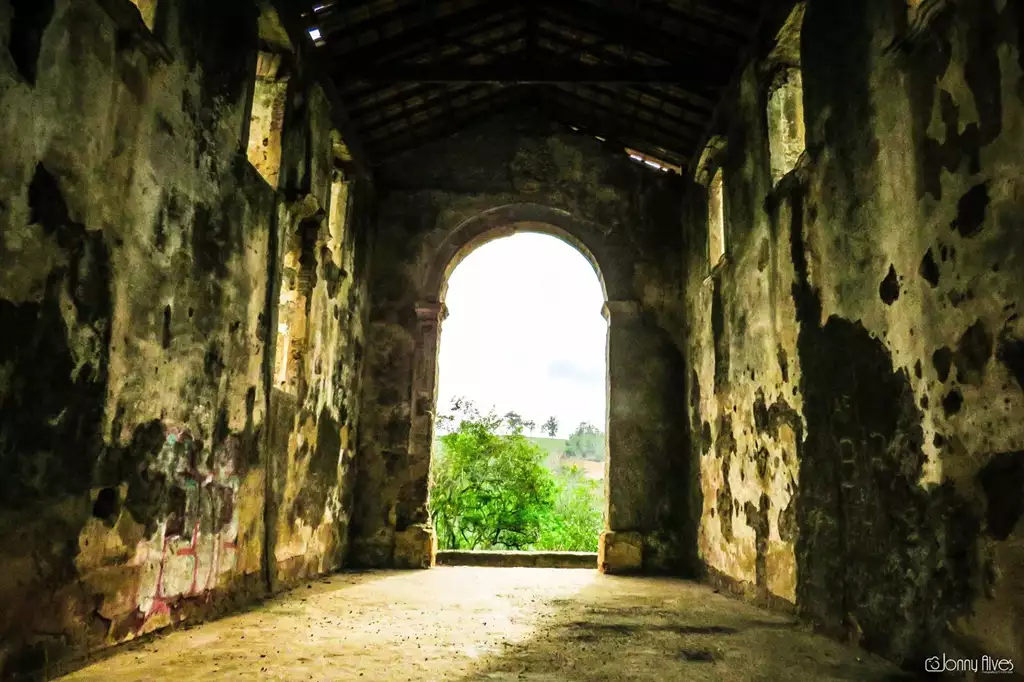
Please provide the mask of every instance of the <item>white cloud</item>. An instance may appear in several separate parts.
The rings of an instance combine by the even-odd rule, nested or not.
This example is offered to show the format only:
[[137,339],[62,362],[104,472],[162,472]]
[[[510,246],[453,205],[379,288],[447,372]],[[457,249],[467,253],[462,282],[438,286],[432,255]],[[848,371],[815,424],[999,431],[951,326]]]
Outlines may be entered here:
[[464,259],[450,276],[446,302],[450,313],[442,328],[439,358],[439,411],[444,414],[454,397],[468,397],[484,409],[494,406],[502,413],[513,409],[539,424],[553,414],[559,419],[561,435],[566,436],[581,420],[602,425],[605,419],[605,349],[607,326],[601,312],[604,298],[600,283],[590,263],[573,247],[551,236],[536,234],[519,234],[484,244]]

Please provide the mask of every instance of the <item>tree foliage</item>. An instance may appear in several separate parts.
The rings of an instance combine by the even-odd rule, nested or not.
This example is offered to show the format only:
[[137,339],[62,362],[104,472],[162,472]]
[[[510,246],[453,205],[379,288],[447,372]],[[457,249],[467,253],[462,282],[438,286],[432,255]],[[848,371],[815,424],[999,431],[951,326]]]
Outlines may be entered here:
[[587,479],[579,468],[575,466],[564,468],[556,475],[557,493],[553,512],[546,516],[541,535],[534,549],[540,550],[586,551],[597,552],[598,536],[603,528],[603,490],[597,481]]
[[570,436],[566,446],[566,455],[593,461],[601,461],[604,457],[604,435],[594,426],[587,422],[582,422]]
[[578,468],[561,469],[554,473],[545,467],[546,453],[521,435],[522,422],[509,425],[509,415],[483,414],[469,401],[456,401],[452,407],[462,415],[438,418],[439,430],[444,431],[431,468],[430,509],[440,549],[491,549],[596,551],[597,537],[603,526],[603,496],[597,482],[588,480]]
[[559,421],[555,416],[551,416],[542,426],[542,430],[549,438],[556,438],[559,426]]
[[525,549],[539,541],[545,516],[553,509],[557,492],[555,481],[544,465],[545,454],[517,432],[507,435],[495,434],[504,420],[491,414],[461,421],[459,429],[441,437],[441,452],[437,453],[432,472],[431,511],[441,547],[447,549]]

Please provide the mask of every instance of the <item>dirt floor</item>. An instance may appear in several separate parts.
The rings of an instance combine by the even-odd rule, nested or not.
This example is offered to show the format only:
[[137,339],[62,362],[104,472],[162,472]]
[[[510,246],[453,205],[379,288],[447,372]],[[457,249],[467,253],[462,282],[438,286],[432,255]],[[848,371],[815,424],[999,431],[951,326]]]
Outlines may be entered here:
[[273,680],[472,681],[495,680],[559,681],[582,680],[720,681],[815,680],[879,681],[905,679],[884,662],[805,631],[787,617],[759,609],[696,584],[671,579],[610,577],[585,569],[438,567],[427,571],[344,573],[300,588],[242,614],[173,633],[117,654],[62,679],[69,681],[120,681],[248,679]]

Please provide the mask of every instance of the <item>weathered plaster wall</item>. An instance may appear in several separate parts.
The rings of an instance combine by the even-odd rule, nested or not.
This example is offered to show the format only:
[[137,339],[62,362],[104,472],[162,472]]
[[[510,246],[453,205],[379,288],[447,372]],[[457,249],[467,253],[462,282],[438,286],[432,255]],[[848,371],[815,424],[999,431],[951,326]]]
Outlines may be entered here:
[[[129,0],[1,2],[0,16],[0,375],[0,677],[53,664],[189,618],[217,613],[266,590],[268,541],[288,543],[266,530],[267,492],[288,484],[267,478],[271,469],[289,483],[305,475],[304,460],[267,446],[277,290],[284,246],[300,219],[330,203],[330,122],[316,93],[295,71],[286,137],[303,145],[284,143],[283,194],[276,193],[245,160],[245,133],[258,45],[258,8],[249,1],[160,0],[151,33]],[[337,236],[326,226],[331,254],[314,291],[312,364],[307,401],[318,410],[301,428],[332,432],[324,423],[355,424],[362,293],[327,265],[359,271],[352,260],[361,238]],[[322,478],[330,494],[307,503],[300,514],[345,537],[341,469]],[[288,549],[318,571],[338,565],[344,554],[344,542]],[[330,448],[320,442],[320,469],[329,470]],[[328,440],[339,463],[344,441]],[[341,324],[328,320],[344,305]],[[281,504],[283,515],[294,514],[294,505]]]
[[[374,408],[366,413],[358,461],[358,497],[353,539],[354,558],[365,565],[422,564],[423,553],[405,545],[424,542],[433,403],[434,348],[420,346],[436,326],[444,269],[457,254],[518,222],[523,229],[548,229],[584,248],[599,266],[610,301],[652,301],[667,288],[664,283],[679,280],[679,179],[635,164],[620,150],[610,150],[593,138],[546,122],[531,111],[501,117],[391,161],[379,171],[379,215],[371,285],[371,322],[368,331],[368,369],[363,401]],[[632,436],[642,468],[657,461],[685,465],[685,421],[657,432],[642,425],[653,413],[638,409],[622,416],[634,420]],[[684,526],[685,511],[671,506],[666,488],[654,492],[639,486],[623,493],[632,505],[644,508],[641,531]],[[654,307],[647,307],[640,322],[650,347],[678,356],[678,349],[654,320]],[[656,386],[647,387],[654,401],[662,399]],[[669,562],[651,554],[650,562]]]
[[744,72],[736,98],[736,117],[721,130],[729,142],[722,161],[726,208],[726,261],[711,274],[706,241],[706,191],[695,184],[687,194],[687,224],[698,226],[689,232],[686,266],[689,340],[692,356],[689,380],[692,430],[700,464],[703,516],[698,542],[701,555],[708,568],[759,589],[760,595],[795,601],[796,563],[793,548],[793,495],[798,478],[797,447],[802,436],[800,366],[796,345],[795,311],[791,294],[793,267],[789,252],[789,204],[767,205],[772,186],[764,108],[768,98],[758,85],[757,71],[753,65]]
[[271,408],[270,450],[272,454],[271,541],[274,553],[270,578],[275,589],[340,567],[346,554],[355,478],[352,467],[359,416],[359,400],[368,278],[365,265],[368,253],[366,224],[357,208],[365,205],[368,198],[363,192],[354,198],[350,192],[354,188],[338,173],[329,210],[325,215],[318,209],[310,216],[296,210],[295,229],[286,237],[277,321],[279,353],[286,351],[294,372],[275,363]]
[[918,33],[909,32],[903,3],[868,0],[840,3],[810,0],[803,29],[802,56],[808,155],[799,169],[771,190],[763,82],[754,64],[746,71],[721,132],[729,137],[725,166],[729,263],[706,283],[698,271],[704,256],[702,192],[693,192],[686,212],[696,238],[687,246],[687,301],[690,306],[691,420],[699,450],[704,509],[700,538],[701,557],[713,573],[764,597],[783,598],[817,623],[911,666],[938,652],[982,652],[1024,660],[1024,523],[1024,386],[1021,369],[1024,245],[1020,180],[1024,123],[1024,60],[1021,49],[1024,9],[1004,0],[968,0],[949,7]]

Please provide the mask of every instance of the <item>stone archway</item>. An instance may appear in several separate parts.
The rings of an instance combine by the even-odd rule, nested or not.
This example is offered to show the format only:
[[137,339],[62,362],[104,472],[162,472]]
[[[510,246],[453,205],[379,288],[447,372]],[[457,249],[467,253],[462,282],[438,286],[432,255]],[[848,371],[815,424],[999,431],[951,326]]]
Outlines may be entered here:
[[[638,472],[635,429],[629,425],[630,404],[636,399],[628,377],[632,373],[629,349],[638,347],[633,330],[640,319],[640,303],[627,298],[631,283],[623,276],[626,270],[597,239],[603,232],[598,226],[576,218],[567,212],[530,203],[497,207],[473,216],[449,232],[434,251],[420,286],[416,312],[418,322],[411,388],[413,411],[409,444],[410,459],[429,462],[433,444],[437,397],[438,355],[441,325],[448,312],[444,303],[449,275],[469,253],[488,242],[520,232],[531,232],[552,235],[573,246],[590,262],[602,286],[606,301],[602,311],[609,325],[606,352],[606,377],[605,528],[599,540],[599,565],[603,570],[618,571],[639,570],[642,566],[643,537],[636,531],[644,525],[639,509],[645,483],[642,471]],[[436,540],[429,522],[396,533],[395,558],[399,565],[430,566],[436,551]]]
[[430,460],[434,434],[439,341],[447,276],[465,255],[487,241],[522,230],[541,232],[561,238],[576,247],[594,266],[606,294],[604,313],[608,323],[606,359],[606,529],[599,542],[600,568],[611,571],[689,571],[696,548],[695,520],[701,508],[689,494],[679,494],[694,478],[689,456],[685,362],[675,344],[638,300],[648,280],[645,269],[649,259],[629,229],[607,227],[564,210],[533,203],[489,203],[493,197],[433,197],[419,213],[401,211],[383,222],[372,264],[371,303],[366,348],[353,511],[350,529],[352,565],[371,567],[426,568],[433,564],[436,545],[428,508]]

